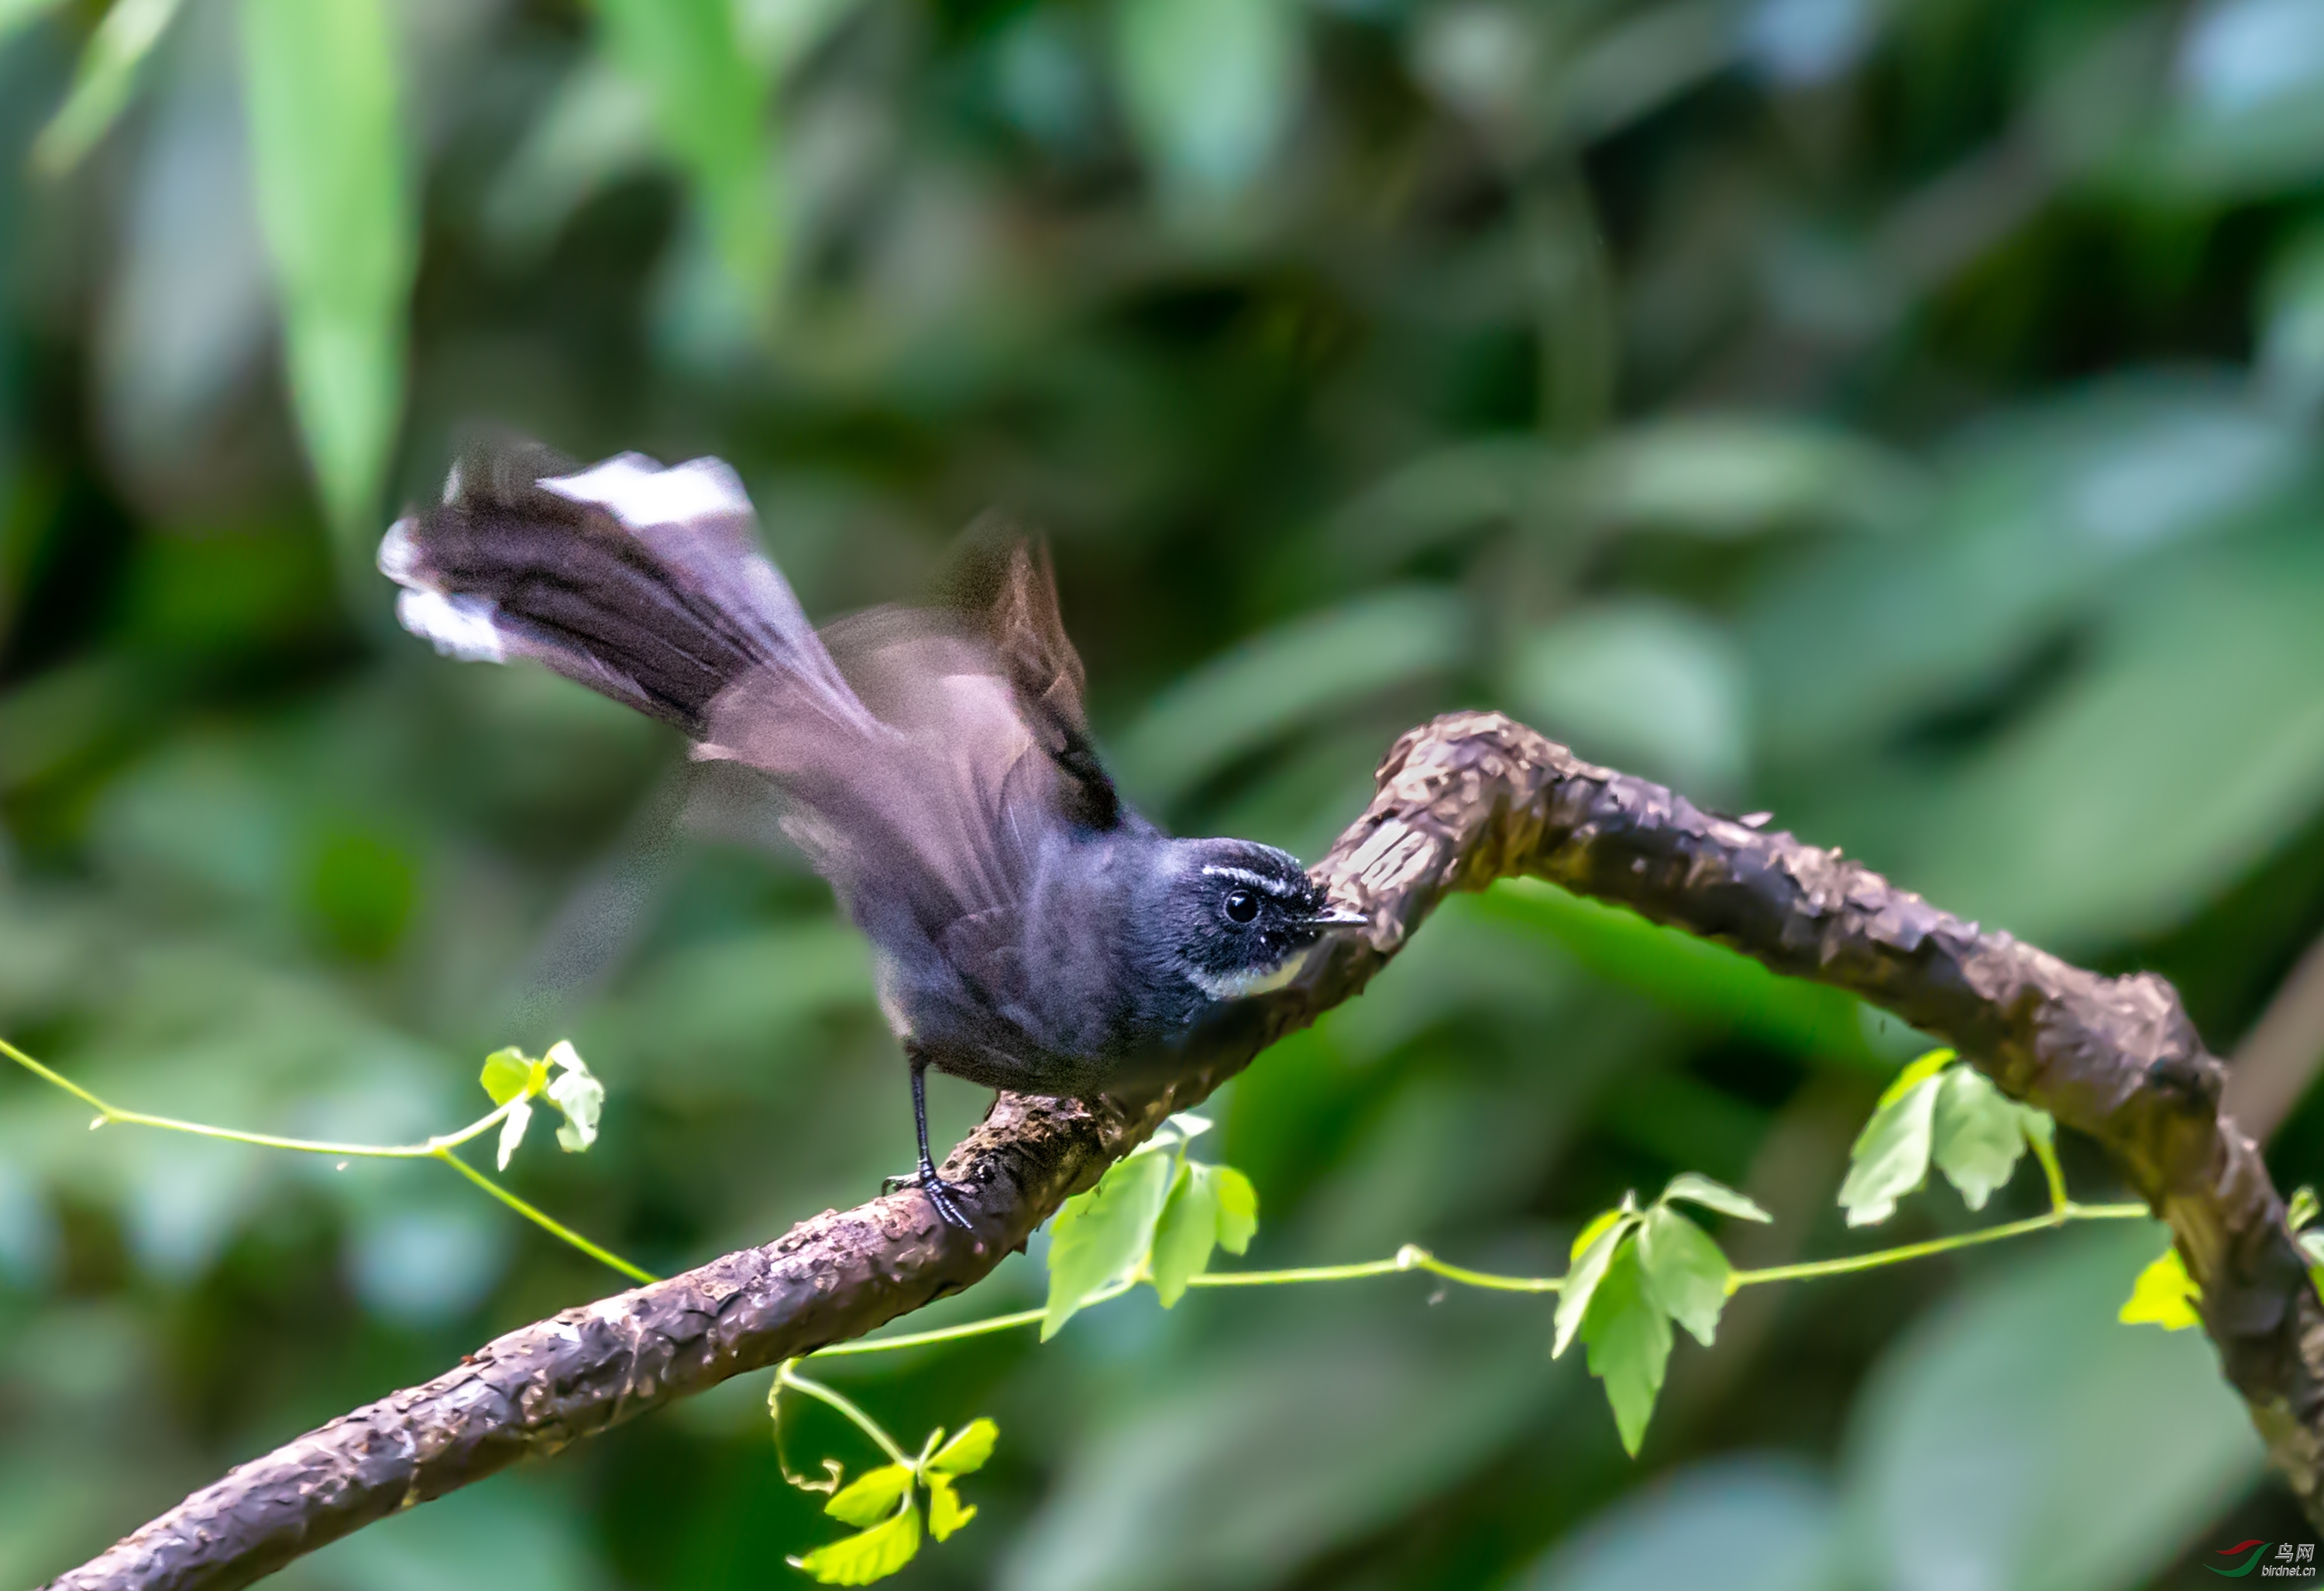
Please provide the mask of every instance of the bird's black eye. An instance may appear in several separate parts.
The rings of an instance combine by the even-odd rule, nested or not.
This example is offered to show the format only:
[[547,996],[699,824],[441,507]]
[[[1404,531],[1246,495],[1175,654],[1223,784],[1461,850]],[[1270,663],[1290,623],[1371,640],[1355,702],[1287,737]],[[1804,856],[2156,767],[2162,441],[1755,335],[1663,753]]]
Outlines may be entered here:
[[1255,894],[1249,889],[1238,888],[1229,892],[1222,901],[1222,911],[1229,920],[1237,924],[1249,924],[1255,919],[1259,912],[1259,902]]

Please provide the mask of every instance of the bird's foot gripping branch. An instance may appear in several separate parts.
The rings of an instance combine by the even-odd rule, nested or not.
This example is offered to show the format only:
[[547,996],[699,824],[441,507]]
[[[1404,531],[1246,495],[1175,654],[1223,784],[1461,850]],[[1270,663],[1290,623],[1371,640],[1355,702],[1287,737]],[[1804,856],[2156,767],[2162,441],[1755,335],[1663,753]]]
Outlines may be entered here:
[[[800,1359],[932,1345],[987,1331],[1062,1327],[1074,1312],[1143,1284],[1167,1298],[1214,1287],[1349,1282],[1420,1269],[1446,1283],[1556,1299],[1544,1327],[1554,1349],[1582,1343],[1631,1447],[1643,1436],[1678,1327],[1709,1343],[1725,1299],[1741,1287],[1860,1270],[2083,1221],[2153,1213],[2169,1225],[2176,1247],[2135,1283],[2125,1317],[2205,1327],[2282,1473],[2314,1516],[2324,1509],[2324,1314],[2307,1251],[2250,1142],[2218,1113],[2224,1073],[2159,978],[2106,979],[1945,914],[1837,854],[1702,812],[1665,788],[1597,768],[1498,714],[1467,713],[1410,731],[1388,753],[1373,803],[1315,869],[1317,882],[1369,919],[1365,933],[1327,944],[1294,984],[1231,1007],[1197,1031],[1177,1078],[1097,1108],[1007,1094],[945,1164],[970,1225],[953,1231],[911,1191],[804,1221],[781,1238],[503,1336],[439,1378],[357,1410],[236,1470],[53,1585],[186,1588],[240,1586],[377,1519],[744,1372],[775,1368],[776,1388],[832,1402],[856,1421],[885,1462],[853,1479],[826,1469],[833,1515],[859,1531],[801,1556],[800,1568],[835,1583],[863,1583],[969,1521],[957,1485],[991,1450],[989,1423],[932,1436],[914,1455],[832,1389],[798,1374]],[[1709,1180],[1683,1175],[1647,1205],[1632,1197],[1584,1227],[1563,1276],[1507,1276],[1471,1271],[1412,1247],[1379,1261],[1299,1271],[1210,1272],[1211,1257],[1247,1241],[1258,1214],[1248,1183],[1188,1152],[1201,1124],[1182,1115],[1278,1036],[1359,991],[1447,892],[1531,875],[1734,947],[1773,969],[1848,989],[1958,1048],[1906,1070],[1860,1135],[1841,1199],[1854,1225],[1879,1221],[1935,1168],[1977,1209],[2030,1151],[2049,1185],[2044,1214],[1931,1242],[1760,1271],[1732,1269],[1700,1219],[1755,1219],[1756,1206]],[[1046,1307],[931,1332],[860,1341],[883,1324],[977,1280],[1061,1207]],[[2070,1199],[2051,1142],[2052,1122],[2093,1137],[2141,1203],[2084,1206]],[[555,1093],[528,1069],[523,1099]]]

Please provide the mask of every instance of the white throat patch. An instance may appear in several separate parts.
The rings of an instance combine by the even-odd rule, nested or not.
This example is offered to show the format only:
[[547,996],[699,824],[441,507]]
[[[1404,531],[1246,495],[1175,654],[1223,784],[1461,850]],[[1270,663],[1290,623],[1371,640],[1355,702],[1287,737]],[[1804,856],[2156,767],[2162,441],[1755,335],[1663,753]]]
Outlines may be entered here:
[[1210,977],[1198,971],[1189,972],[1190,979],[1206,996],[1214,1000],[1238,999],[1274,991],[1286,986],[1297,976],[1315,946],[1311,945],[1294,951],[1272,969],[1247,971],[1222,977]]

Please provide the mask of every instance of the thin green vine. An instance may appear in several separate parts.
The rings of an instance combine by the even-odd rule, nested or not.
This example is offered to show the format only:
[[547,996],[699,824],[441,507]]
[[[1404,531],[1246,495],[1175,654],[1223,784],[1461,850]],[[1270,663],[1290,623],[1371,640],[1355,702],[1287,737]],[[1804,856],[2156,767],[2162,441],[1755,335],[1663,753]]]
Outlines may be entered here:
[[[1728,1289],[1788,1281],[1803,1281],[1861,1272],[2057,1228],[2074,1222],[2150,1217],[2151,1211],[2142,1203],[2082,1204],[2070,1200],[2046,1213],[1967,1233],[1898,1246],[1840,1258],[1731,1273]],[[1211,1272],[1189,1279],[1189,1288],[1207,1290],[1346,1281],[1423,1272],[1476,1289],[1536,1295],[1559,1292],[1566,1277],[1494,1274],[1447,1264],[1417,1246],[1406,1245],[1391,1258],[1337,1265],[1246,1272]],[[1028,1309],[937,1329],[837,1344],[815,1351],[805,1357],[835,1358],[942,1345],[1041,1324],[1045,1310]],[[1141,1278],[1118,1283],[1088,1298],[1084,1308],[1096,1307],[1134,1291]]]
[[797,1374],[798,1357],[779,1363],[770,1397],[770,1407],[782,1390],[795,1390],[827,1405],[849,1420],[888,1456],[891,1463],[908,1465],[913,1462],[890,1433],[852,1400],[830,1386]]
[[1732,1273],[1728,1282],[1730,1292],[1744,1286],[1777,1282],[1806,1280],[1856,1273],[2060,1228],[2074,1221],[2151,1218],[2152,1212],[2144,1203],[2084,1205],[2070,1201],[2044,1214],[1970,1232],[1869,1252],[1865,1255]]
[[534,1099],[548,1092],[545,1062],[530,1063],[543,1070],[541,1082],[500,1101],[491,1112],[456,1131],[410,1145],[383,1145],[300,1138],[226,1128],[118,1108],[47,1066],[2,1037],[0,1054],[96,1110],[91,1131],[111,1125],[138,1126],[248,1145],[339,1159],[432,1160],[445,1164],[487,1194],[549,1234],[633,1281],[649,1285],[661,1278],[572,1230],[467,1163],[453,1151],[496,1129],[505,1129],[512,1117],[530,1111]]

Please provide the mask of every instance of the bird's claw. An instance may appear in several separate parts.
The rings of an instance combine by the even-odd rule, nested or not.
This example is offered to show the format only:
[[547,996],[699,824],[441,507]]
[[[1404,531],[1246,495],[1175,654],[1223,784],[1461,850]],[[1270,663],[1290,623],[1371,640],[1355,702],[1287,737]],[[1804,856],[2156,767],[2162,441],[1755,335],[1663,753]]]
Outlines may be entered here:
[[932,1163],[924,1163],[916,1172],[885,1177],[881,1184],[882,1193],[892,1193],[907,1187],[918,1187],[925,1195],[939,1218],[945,1225],[961,1231],[969,1231],[972,1226],[954,1197],[956,1185],[944,1182]]

